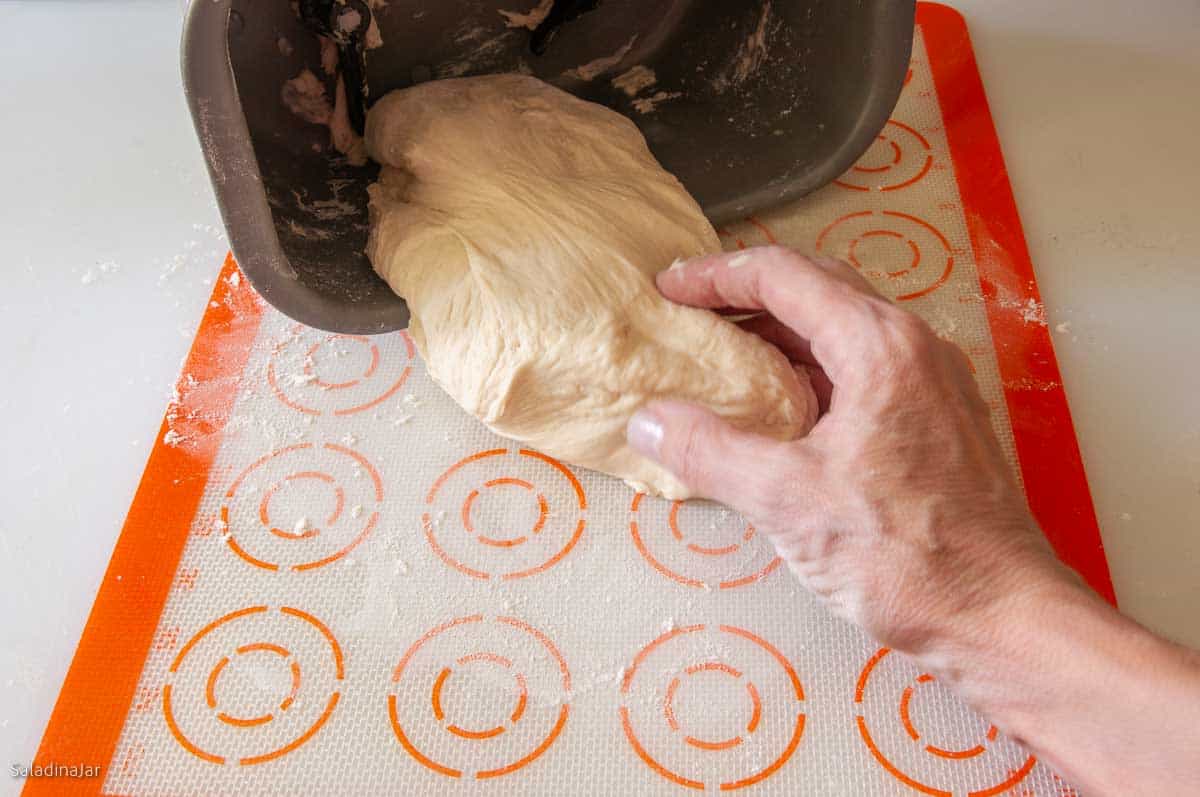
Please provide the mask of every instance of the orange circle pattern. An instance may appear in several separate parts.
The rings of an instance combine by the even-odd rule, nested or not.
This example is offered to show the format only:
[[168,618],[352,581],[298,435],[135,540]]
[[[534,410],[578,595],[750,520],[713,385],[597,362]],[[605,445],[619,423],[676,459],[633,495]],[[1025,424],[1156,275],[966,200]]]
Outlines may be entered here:
[[[867,276],[873,278],[881,289],[897,301],[908,301],[928,295],[946,283],[954,267],[955,257],[948,239],[936,227],[914,215],[893,211],[862,211],[844,215],[827,226],[819,235],[816,244],[816,252],[844,258]],[[891,243],[900,253],[895,261],[908,264],[899,270],[892,265],[876,267],[860,258],[860,248],[872,240]]]
[[[855,689],[854,702],[857,707],[856,721],[859,734],[872,756],[889,775],[917,791],[936,797],[952,797],[952,792],[919,780],[904,771],[885,754],[870,731],[864,708],[866,694],[872,675],[892,651],[888,648],[880,648],[868,661],[861,672]],[[901,691],[897,707],[897,718],[905,734],[924,753],[945,761],[963,761],[984,755],[989,745],[998,740],[998,730],[994,725],[989,727],[980,743],[964,749],[950,750],[929,743],[921,744],[921,734],[912,719],[911,707],[914,696],[922,685],[931,683],[935,680],[930,674],[920,674]],[[992,797],[1009,791],[1028,775],[1036,763],[1035,756],[1028,756],[1019,767],[1009,770],[996,784],[969,791],[967,797]]]
[[[316,332],[297,324],[286,339],[276,345],[268,362],[266,374],[268,385],[279,400],[288,407],[305,415],[318,416],[328,413],[334,416],[347,416],[373,409],[392,397],[403,387],[411,372],[411,361],[415,356],[415,347],[407,332],[396,333],[402,338],[407,359],[397,375],[395,369],[381,368],[384,357],[377,341],[361,335],[329,334],[314,342],[309,342]],[[322,375],[322,352],[335,344],[350,346],[340,354],[349,354],[355,349],[361,351],[366,361],[359,372]]]
[[[457,739],[485,744],[511,736],[510,731],[527,716],[529,690],[525,674],[514,665],[513,659],[491,650],[478,650],[455,658],[452,663],[435,666],[437,673],[429,689],[431,715],[440,728]],[[441,763],[420,750],[409,731],[405,730],[395,689],[407,673],[416,673],[416,669],[408,669],[415,656],[431,641],[446,638],[447,633],[457,629],[471,629],[487,623],[519,635],[521,653],[542,650],[557,667],[561,689],[561,701],[554,719],[547,732],[531,746],[514,753],[506,762],[473,772],[476,780],[486,780],[510,774],[534,762],[550,748],[561,733],[568,717],[571,682],[570,672],[559,650],[545,634],[517,618],[500,616],[488,621],[480,614],[453,619],[433,628],[416,641],[402,656],[392,675],[393,691],[388,697],[388,711],[392,729],[401,746],[414,760],[434,772],[451,778],[462,778],[465,773],[464,769]],[[506,722],[481,729],[464,728],[451,720],[444,707],[443,694],[452,675],[466,667],[479,665],[502,668],[513,679],[513,709],[507,714]],[[458,645],[467,640],[458,639]]]
[[[327,721],[340,700],[340,685],[345,676],[341,647],[327,626],[311,614],[292,607],[279,607],[276,614],[263,605],[244,608],[225,615],[204,626],[183,645],[170,666],[162,691],[162,709],[169,732],[187,752],[206,762],[222,765],[231,760],[240,766],[249,766],[279,759],[301,746],[314,736]],[[304,683],[306,669],[290,648],[271,640],[236,644],[237,636],[271,633],[271,629],[255,628],[255,621],[274,616],[284,620],[291,629],[302,628],[310,637],[315,632],[328,648],[332,658],[335,683],[319,712],[292,710]],[[220,708],[219,692],[231,662],[241,657],[252,657],[263,654],[284,665],[290,674],[290,688],[271,711],[244,716]],[[189,724],[206,721],[210,726],[205,736],[222,735],[222,744],[237,749],[252,748],[255,753],[232,757],[201,747],[181,726],[177,709],[180,691],[193,691],[203,683],[203,703],[208,713],[185,712]],[[201,652],[196,649],[215,634],[232,638],[220,641]],[[204,666],[193,658],[218,656],[203,678]],[[281,726],[293,730],[282,743],[271,731]],[[210,727],[214,720],[226,729],[224,734]],[[233,650],[220,651],[221,642],[226,642]],[[314,710],[322,701],[309,700]]]
[[[303,443],[276,450],[254,461],[240,473],[225,492],[219,515],[224,540],[231,550],[245,562],[263,570],[277,571],[283,568],[295,571],[305,571],[321,567],[343,558],[366,538],[378,524],[378,507],[383,499],[383,481],[377,469],[361,454],[342,445]],[[271,518],[272,501],[285,487],[310,481],[332,492],[335,501],[322,526],[312,526],[303,518],[289,529],[287,524],[274,524]],[[265,476],[270,482],[258,502],[256,516],[260,528],[270,536],[255,536],[248,520],[241,520],[234,515],[242,492],[252,475]],[[316,469],[324,465],[332,468],[333,464],[370,475],[369,486],[359,486],[362,498],[373,507],[367,514],[360,503],[353,512],[345,512],[347,480],[339,480],[327,471]],[[272,537],[286,541],[286,547],[268,545]]]
[[[725,624],[714,627],[698,624],[673,629],[656,638],[636,655],[621,682],[622,703],[619,710],[622,727],[633,751],[652,771],[675,784],[698,790],[718,787],[724,792],[758,784],[770,777],[782,768],[797,750],[805,727],[804,691],[794,668],[778,649],[750,631]],[[672,769],[655,757],[637,734],[630,706],[643,702],[635,693],[634,685],[647,660],[683,639],[706,632],[726,637],[725,642],[749,643],[780,666],[796,702],[794,727],[782,749],[766,766],[747,772],[743,771],[727,780],[708,782]],[[662,702],[662,714],[668,728],[688,747],[716,756],[754,742],[761,746],[770,745],[770,741],[760,741],[761,734],[757,735],[763,715],[763,703],[757,686],[740,670],[725,662],[706,659],[682,667],[668,682]],[[749,710],[744,733],[720,740],[703,739],[685,732],[675,712],[674,701],[683,679],[704,672],[720,673],[739,682],[746,692]],[[761,756],[734,756],[717,759],[722,767],[744,770],[745,761],[758,762]],[[647,682],[643,688],[658,694],[659,684]]]
[[871,191],[888,192],[900,190],[918,183],[931,171],[934,159],[929,141],[915,128],[894,120],[889,120],[870,148],[850,170],[835,182],[837,186],[856,191],[867,192]]
[[[493,449],[475,453],[458,461],[437,478],[425,498],[426,509],[422,515],[422,525],[427,542],[439,559],[452,568],[473,578],[511,580],[524,578],[545,572],[566,557],[582,537],[586,522],[587,498],[582,486],[572,471],[555,459],[530,449],[520,449],[514,453],[506,449]],[[569,484],[575,505],[572,509],[578,516],[574,524],[547,533],[547,522],[551,515],[550,502],[545,493],[529,479],[510,476],[492,478],[472,486],[453,515],[460,523],[462,532],[484,547],[475,551],[452,553],[439,537],[448,531],[435,520],[450,513],[436,508],[451,481],[473,478],[465,469],[476,463],[516,456],[515,467],[535,463],[549,468]],[[528,531],[500,535],[496,532],[478,530],[473,519],[473,508],[477,500],[486,492],[515,488],[537,507],[537,517]],[[473,567],[461,560],[470,557],[481,559],[486,563]],[[495,573],[491,571],[514,564],[515,568]],[[566,537],[560,546],[554,541]],[[532,546],[537,546],[532,553],[525,553]]]
[[[780,567],[782,560],[768,551],[766,564],[753,568],[751,572],[730,577],[726,571],[721,577],[707,580],[680,572],[663,561],[669,553],[672,559],[691,559],[690,564],[697,569],[711,571],[722,562],[743,552],[746,545],[756,534],[754,527],[748,524],[730,544],[718,546],[706,546],[690,540],[681,528],[679,514],[685,502],[675,501],[671,503],[665,524],[671,536],[660,533],[653,537],[647,535],[646,522],[640,513],[647,495],[639,493],[633,497],[630,509],[630,532],[637,550],[657,572],[677,583],[696,588],[732,589],[758,583]],[[664,542],[678,550],[656,552]]]

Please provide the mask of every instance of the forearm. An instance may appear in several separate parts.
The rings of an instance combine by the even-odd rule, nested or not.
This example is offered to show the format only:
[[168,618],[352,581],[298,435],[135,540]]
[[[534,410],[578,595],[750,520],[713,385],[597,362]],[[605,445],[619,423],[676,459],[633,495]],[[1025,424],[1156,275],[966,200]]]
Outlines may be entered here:
[[992,640],[958,652],[947,677],[973,706],[1011,736],[1019,740],[1088,795],[1200,794],[1200,655],[1160,639],[1121,615],[1080,587],[1062,581],[1019,596],[1004,607],[1005,616],[993,618]]

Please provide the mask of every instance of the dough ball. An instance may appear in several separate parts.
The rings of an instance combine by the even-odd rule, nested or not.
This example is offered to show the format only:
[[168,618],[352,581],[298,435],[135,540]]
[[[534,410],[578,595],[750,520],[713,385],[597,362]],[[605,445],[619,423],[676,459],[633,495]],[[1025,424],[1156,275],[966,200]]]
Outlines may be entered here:
[[739,427],[783,440],[805,434],[816,420],[813,390],[776,349],[709,311],[675,305],[658,294],[652,276],[676,260],[721,250],[715,231],[682,185],[656,162],[635,124],[612,110],[579,99],[529,76],[495,75],[429,82],[382,97],[369,112],[366,131],[368,153],[383,165],[380,180],[370,188],[371,231],[367,252],[375,269],[408,304],[412,315],[409,331],[432,377],[457,403],[497,433],[572,464],[619,476],[636,489],[671,498],[687,498],[691,492],[668,472],[627,447],[623,432],[629,415],[652,399],[667,398],[703,403]]

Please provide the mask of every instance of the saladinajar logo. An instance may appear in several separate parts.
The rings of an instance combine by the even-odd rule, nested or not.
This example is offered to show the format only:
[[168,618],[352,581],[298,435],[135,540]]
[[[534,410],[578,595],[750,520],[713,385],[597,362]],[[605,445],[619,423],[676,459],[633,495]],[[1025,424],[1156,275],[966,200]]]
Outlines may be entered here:
[[13,778],[21,778],[52,777],[59,778],[89,778],[98,777],[101,773],[102,767],[97,764],[84,764],[76,763],[72,764],[54,763],[46,764],[24,765],[15,763],[10,765],[10,773]]

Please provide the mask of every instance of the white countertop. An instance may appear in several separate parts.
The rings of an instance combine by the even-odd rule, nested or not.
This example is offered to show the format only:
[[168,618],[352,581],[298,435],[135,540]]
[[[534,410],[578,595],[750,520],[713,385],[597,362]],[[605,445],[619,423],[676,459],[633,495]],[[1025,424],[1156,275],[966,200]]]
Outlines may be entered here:
[[[3,510],[0,521],[0,763],[30,762],[69,663],[226,247],[178,78],[178,43],[183,2],[29,2],[0,4],[0,229],[7,285],[0,295],[4,388],[0,392]],[[1200,10],[1193,0],[1160,0],[1150,9],[1114,0],[958,0],[972,33],[1052,328],[1065,324],[1055,341],[1120,603],[1128,614],[1178,640],[1200,647],[1200,200],[1200,102]],[[20,788],[5,772],[0,790]]]

